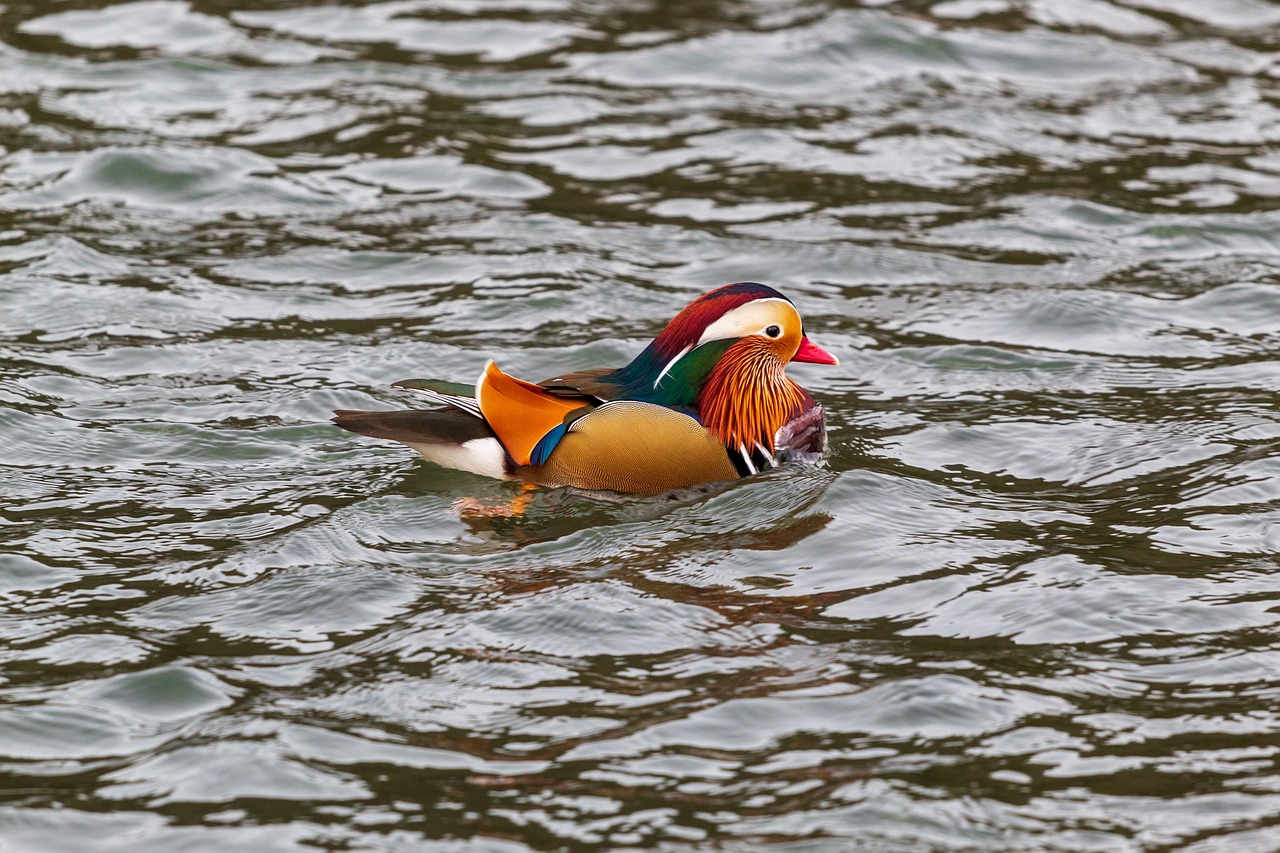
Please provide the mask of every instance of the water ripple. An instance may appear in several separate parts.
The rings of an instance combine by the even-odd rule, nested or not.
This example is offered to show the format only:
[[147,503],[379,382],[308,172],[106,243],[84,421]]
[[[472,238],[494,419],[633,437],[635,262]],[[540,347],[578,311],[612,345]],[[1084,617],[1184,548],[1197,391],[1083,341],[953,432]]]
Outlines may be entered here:
[[[7,489],[0,505],[0,758],[10,795],[0,807],[0,845],[17,850],[146,850],[804,848],[1041,850],[1270,849],[1277,829],[1277,603],[1280,286],[1273,7],[1248,0],[1043,0],[634,6],[560,0],[408,0],[265,9],[232,0],[0,6],[0,459]],[[326,423],[330,409],[413,405],[389,383],[413,376],[470,381],[489,357],[526,378],[626,361],[694,294],[742,278],[766,280],[787,291],[841,367],[792,370],[830,413],[829,461],[655,498],[523,489],[431,467],[403,449],[342,435]]]

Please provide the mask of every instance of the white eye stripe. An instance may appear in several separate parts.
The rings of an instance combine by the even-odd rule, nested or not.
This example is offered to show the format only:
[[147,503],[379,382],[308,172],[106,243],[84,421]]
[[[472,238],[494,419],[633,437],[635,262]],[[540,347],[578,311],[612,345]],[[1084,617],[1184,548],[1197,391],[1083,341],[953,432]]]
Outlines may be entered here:
[[784,298],[771,297],[754,300],[729,311],[708,326],[698,341],[698,345],[714,340],[744,337],[755,334],[765,335],[770,326],[783,326],[784,316],[788,313],[794,317],[796,328],[800,326],[799,314],[791,303]]

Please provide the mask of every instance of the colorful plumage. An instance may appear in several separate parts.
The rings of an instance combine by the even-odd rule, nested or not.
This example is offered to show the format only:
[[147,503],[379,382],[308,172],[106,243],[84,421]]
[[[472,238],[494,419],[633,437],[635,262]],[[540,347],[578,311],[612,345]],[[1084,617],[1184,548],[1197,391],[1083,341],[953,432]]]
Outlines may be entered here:
[[352,432],[402,442],[438,464],[488,476],[540,484],[649,494],[752,474],[792,457],[815,457],[826,450],[825,421],[822,406],[784,373],[791,361],[837,365],[838,359],[807,340],[799,313],[787,298],[767,285],[743,281],[708,292],[683,309],[639,355],[623,368],[588,370],[556,376],[536,385],[505,374],[490,360],[474,387],[431,380],[406,380],[395,386],[424,393],[441,407],[428,410],[381,412],[337,411],[333,423]]

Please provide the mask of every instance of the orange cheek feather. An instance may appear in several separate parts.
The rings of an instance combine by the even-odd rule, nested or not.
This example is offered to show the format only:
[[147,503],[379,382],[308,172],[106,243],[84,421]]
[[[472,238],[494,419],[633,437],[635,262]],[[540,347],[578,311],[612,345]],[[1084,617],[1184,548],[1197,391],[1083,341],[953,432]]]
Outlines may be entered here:
[[699,397],[698,406],[703,425],[733,451],[743,444],[749,451],[758,443],[771,453],[775,450],[773,440],[777,430],[806,403],[807,394],[784,374],[782,360],[773,352],[752,339],[743,339],[727,350],[708,378]]

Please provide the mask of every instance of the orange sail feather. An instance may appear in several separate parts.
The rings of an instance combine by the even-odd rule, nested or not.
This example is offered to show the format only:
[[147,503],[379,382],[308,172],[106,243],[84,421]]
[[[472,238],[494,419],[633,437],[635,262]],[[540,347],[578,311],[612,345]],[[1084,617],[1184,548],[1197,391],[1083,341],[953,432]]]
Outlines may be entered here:
[[534,448],[552,430],[562,425],[568,414],[584,407],[584,400],[557,396],[536,385],[505,374],[490,360],[476,385],[476,398],[484,418],[518,466],[529,465]]

